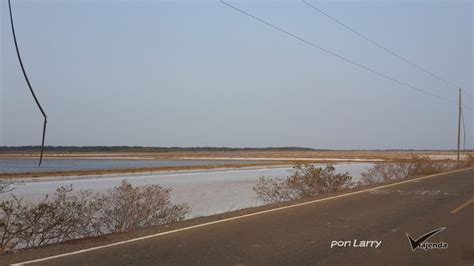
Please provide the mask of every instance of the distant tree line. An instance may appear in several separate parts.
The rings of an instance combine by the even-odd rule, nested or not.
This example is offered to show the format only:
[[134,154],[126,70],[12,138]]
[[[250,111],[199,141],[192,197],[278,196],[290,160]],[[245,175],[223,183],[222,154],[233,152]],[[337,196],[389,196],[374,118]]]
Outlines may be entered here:
[[[325,151],[322,149],[315,149],[303,147],[275,147],[253,148],[248,147],[244,148],[216,147],[155,147],[133,146],[45,146],[45,151],[56,152],[178,152],[207,151]],[[35,152],[39,150],[41,146],[0,146],[0,152]]]
[[[56,152],[164,152],[162,153],[171,152],[191,152],[195,151],[206,152],[214,152],[219,151],[224,152],[247,151],[341,151],[339,152],[348,151],[355,151],[368,152],[372,151],[399,152],[432,152],[437,151],[442,152],[453,151],[455,150],[429,150],[425,149],[421,150],[411,149],[390,149],[368,150],[364,149],[356,150],[344,150],[322,149],[318,149],[303,147],[264,147],[260,148],[250,147],[239,148],[223,147],[161,147],[139,146],[45,146],[45,151]],[[0,152],[36,152],[40,150],[40,146],[0,146]],[[466,150],[463,152],[473,152],[474,150]]]

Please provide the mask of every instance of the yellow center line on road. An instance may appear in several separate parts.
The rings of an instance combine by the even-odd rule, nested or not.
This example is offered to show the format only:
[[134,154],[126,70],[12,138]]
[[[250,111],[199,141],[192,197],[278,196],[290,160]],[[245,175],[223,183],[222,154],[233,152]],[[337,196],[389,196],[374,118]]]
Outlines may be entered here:
[[474,203],[474,198],[473,198],[469,200],[458,207],[452,210],[451,213],[454,214],[458,212],[465,207],[472,203]]

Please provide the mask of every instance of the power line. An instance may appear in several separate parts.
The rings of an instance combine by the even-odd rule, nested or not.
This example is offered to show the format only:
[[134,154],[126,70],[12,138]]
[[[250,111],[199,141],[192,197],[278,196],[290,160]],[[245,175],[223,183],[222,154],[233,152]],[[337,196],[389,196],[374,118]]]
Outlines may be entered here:
[[473,97],[473,94],[466,90],[461,88],[462,91],[468,95],[468,96]]
[[39,166],[41,166],[43,156],[44,148],[45,135],[46,131],[47,120],[47,116],[38,99],[31,85],[29,80],[24,66],[22,60],[17,42],[14,26],[11,5],[11,1],[9,0],[8,1],[11,27],[17,56],[23,73],[25,79],[29,89],[33,97],[35,102],[41,113],[44,119],[43,127],[42,140],[41,150],[39,162]]
[[411,89],[419,92],[448,102],[457,104],[457,102],[453,100],[430,92],[419,88],[415,86],[380,72],[359,63],[338,54],[322,47],[297,35],[292,33],[255,16],[224,1],[225,0],[220,0],[220,2],[231,8],[268,26],[287,35],[300,41],[315,48],[319,49],[348,63],[352,64],[384,78],[389,80],[400,84]]
[[[365,35],[344,23],[332,16],[305,0],[302,0],[302,2],[314,10],[322,14],[327,17],[331,20],[362,38],[383,50],[388,53],[398,58],[412,66],[439,80],[440,80],[449,85],[455,88],[460,88],[456,84],[448,80],[441,77],[413,62],[393,51],[387,48],[381,44],[371,39]],[[460,89],[471,97],[473,95],[464,89]],[[465,105],[462,105],[471,111],[474,111],[473,109]]]
[[[448,80],[443,78],[436,74],[424,68],[410,60],[387,48],[381,44],[371,39],[365,35],[344,23],[332,16],[305,0],[302,0],[302,2],[312,9],[322,14],[327,17],[331,20],[362,38],[383,50],[388,53],[402,60],[412,66],[439,80],[440,80],[456,89],[460,87],[454,83]],[[467,94],[471,94],[468,91]],[[462,90],[467,92],[464,89]]]
[[[474,113],[474,109],[469,107],[469,106],[462,104],[461,105],[462,107]],[[464,91],[463,89],[462,91]]]

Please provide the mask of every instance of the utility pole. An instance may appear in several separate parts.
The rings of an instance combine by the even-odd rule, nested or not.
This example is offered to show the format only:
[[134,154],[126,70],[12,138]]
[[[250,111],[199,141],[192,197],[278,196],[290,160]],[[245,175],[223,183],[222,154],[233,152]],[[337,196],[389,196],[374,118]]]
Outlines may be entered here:
[[458,118],[458,127],[457,144],[457,160],[459,163],[460,157],[460,149],[461,131],[460,133],[461,127],[461,116],[462,108],[461,110],[462,101],[462,97],[461,92],[462,94],[461,88],[459,88],[459,101]]

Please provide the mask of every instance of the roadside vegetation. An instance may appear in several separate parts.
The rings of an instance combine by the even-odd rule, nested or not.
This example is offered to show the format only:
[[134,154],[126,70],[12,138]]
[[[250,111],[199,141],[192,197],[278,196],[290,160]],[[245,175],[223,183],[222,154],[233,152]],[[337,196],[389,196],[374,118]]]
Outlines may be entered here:
[[375,165],[362,173],[358,185],[374,184],[375,183],[406,178],[410,177],[435,174],[457,169],[465,168],[474,166],[474,155],[468,154],[465,159],[459,162],[453,161],[439,161],[433,160],[426,156],[421,156],[413,155],[411,159],[398,159],[388,162],[381,162],[374,164]]
[[[72,186],[58,188],[56,192],[37,201],[28,203],[14,195],[15,180],[0,179],[0,193],[11,193],[9,200],[0,201],[0,254],[19,249],[30,248],[83,238],[95,237],[108,234],[126,232],[157,225],[161,225],[183,220],[190,209],[187,204],[174,205],[169,199],[171,190],[158,185],[151,185],[136,187],[124,180],[121,184],[103,193],[93,193],[87,190],[74,191]],[[254,189],[259,200],[268,203],[277,203],[322,195],[360,186],[424,175],[434,174],[460,168],[474,167],[474,155],[470,154],[459,163],[454,161],[436,161],[424,156],[414,156],[409,159],[396,159],[386,162],[378,162],[361,174],[361,178],[355,183],[349,173],[336,173],[334,166],[317,167],[311,164],[296,164],[292,175],[284,179],[260,178]]]
[[263,177],[260,178],[258,184],[254,187],[254,191],[256,192],[259,199],[265,202],[274,203],[298,199],[329,193],[336,192],[342,189],[349,187],[351,183],[352,177],[347,173],[336,174],[334,166],[328,165],[323,168],[308,164],[299,164],[294,166],[295,173],[283,180],[274,179]]
[[468,154],[464,164],[465,164],[464,167],[474,167],[474,154]]
[[12,191],[14,189],[13,185],[15,182],[13,180],[9,179],[0,179],[0,193],[4,193]]
[[381,162],[376,164],[361,174],[361,178],[358,183],[359,185],[370,184],[386,181],[400,179],[413,176],[434,174],[453,169],[457,166],[453,163],[440,163],[423,156],[418,156],[414,155],[411,159],[398,159],[388,162]]
[[389,161],[375,163],[372,167],[368,168],[361,174],[361,178],[356,182],[352,182],[352,177],[347,173],[336,173],[334,166],[330,165],[323,167],[319,167],[309,164],[299,164],[294,166],[295,172],[290,176],[284,179],[273,179],[265,177],[261,177],[257,185],[253,188],[256,193],[259,200],[268,203],[276,203],[316,196],[340,191],[344,189],[411,177],[434,174],[462,168],[474,167],[474,155],[470,154],[461,162],[449,161],[441,161],[433,160],[426,156],[413,155],[410,159],[396,159]]
[[[73,187],[59,187],[52,196],[45,196],[42,200],[32,203],[27,203],[13,194],[10,200],[0,202],[0,254],[11,250],[34,247],[62,242],[80,238],[93,237],[113,233],[130,231],[156,225],[160,225],[183,220],[189,208],[186,204],[174,205],[170,203],[170,190],[157,185],[149,185],[141,187],[135,187],[123,180],[120,185],[103,193],[94,194],[90,191],[73,191]],[[10,183],[5,188],[4,192],[11,191]],[[4,180],[0,184],[5,184]]]

